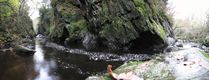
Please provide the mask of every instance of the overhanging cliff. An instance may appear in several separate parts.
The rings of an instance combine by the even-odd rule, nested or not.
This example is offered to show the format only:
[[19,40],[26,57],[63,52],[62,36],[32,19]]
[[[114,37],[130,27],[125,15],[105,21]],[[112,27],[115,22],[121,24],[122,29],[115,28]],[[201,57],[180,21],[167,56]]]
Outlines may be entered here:
[[85,48],[90,50],[95,49],[99,47],[112,49],[115,50],[142,50],[146,49],[148,50],[153,48],[153,46],[160,45],[156,47],[162,47],[166,45],[166,37],[173,35],[171,29],[171,23],[168,18],[166,12],[166,0],[58,0],[52,0],[52,9],[47,11],[48,10],[42,10],[47,12],[44,12],[41,16],[48,16],[50,15],[45,13],[50,13],[51,16],[47,18],[49,22],[45,23],[43,18],[40,25],[40,33],[48,35],[52,40],[57,41],[70,45],[74,43],[78,44],[82,44]]

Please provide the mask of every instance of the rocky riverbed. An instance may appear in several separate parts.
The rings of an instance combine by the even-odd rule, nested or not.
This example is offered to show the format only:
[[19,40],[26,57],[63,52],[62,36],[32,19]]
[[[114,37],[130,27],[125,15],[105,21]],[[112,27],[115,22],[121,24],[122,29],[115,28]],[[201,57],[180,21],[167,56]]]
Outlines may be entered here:
[[[201,49],[197,46],[194,46],[195,43],[182,43],[181,46],[177,47],[173,46],[172,50],[169,52],[165,52],[165,53],[154,56],[154,58],[148,61],[130,61],[124,64],[118,68],[113,71],[113,73],[115,73],[119,75],[125,74],[132,73],[131,75],[138,76],[140,79],[145,80],[208,80],[209,78],[209,57],[208,53]],[[111,78],[109,75],[105,74],[101,76],[92,76],[86,79],[87,80],[111,80]]]

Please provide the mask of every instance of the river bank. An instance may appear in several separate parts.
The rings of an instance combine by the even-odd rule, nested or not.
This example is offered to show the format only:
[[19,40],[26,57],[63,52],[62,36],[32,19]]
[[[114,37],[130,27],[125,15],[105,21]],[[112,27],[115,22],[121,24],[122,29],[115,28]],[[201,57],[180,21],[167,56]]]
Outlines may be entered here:
[[[182,43],[180,47],[179,43],[176,43],[176,47],[174,47],[175,45],[173,47],[171,51],[160,54],[155,56],[155,57],[148,61],[131,61],[124,64],[113,71],[114,73],[118,74],[118,79],[121,78],[121,79],[126,78],[130,78],[128,79],[132,80],[129,74],[129,77],[125,75],[124,74],[132,72],[132,75],[138,76],[141,80],[155,80],[153,79],[165,80],[205,80],[209,79],[209,57],[209,53],[205,52],[206,50],[207,52],[208,48],[204,50],[200,47],[204,47],[206,46],[201,46],[195,43],[187,42],[189,43]],[[102,75],[104,76],[93,76],[86,79],[87,80],[111,80],[111,76],[107,74]],[[122,77],[119,75],[123,75]]]

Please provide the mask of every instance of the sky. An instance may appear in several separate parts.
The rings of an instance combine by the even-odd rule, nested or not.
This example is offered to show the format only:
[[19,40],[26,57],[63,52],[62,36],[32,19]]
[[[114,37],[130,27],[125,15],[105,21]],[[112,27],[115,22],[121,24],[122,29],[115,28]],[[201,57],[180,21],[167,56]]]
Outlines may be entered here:
[[191,19],[201,21],[206,20],[206,13],[209,12],[209,0],[168,0],[169,5],[167,6],[171,7],[172,11],[174,11],[174,19]]
[[[189,19],[193,20],[205,22],[203,21],[206,20],[206,13],[209,13],[209,0],[168,0],[168,5],[172,10],[173,13],[174,11],[174,19]],[[27,4],[30,6],[29,15],[32,19],[39,17],[39,13],[38,9],[41,7],[43,6],[41,5],[43,1],[45,2],[45,1],[49,3],[47,4],[50,4],[50,0],[31,0],[27,0]]]

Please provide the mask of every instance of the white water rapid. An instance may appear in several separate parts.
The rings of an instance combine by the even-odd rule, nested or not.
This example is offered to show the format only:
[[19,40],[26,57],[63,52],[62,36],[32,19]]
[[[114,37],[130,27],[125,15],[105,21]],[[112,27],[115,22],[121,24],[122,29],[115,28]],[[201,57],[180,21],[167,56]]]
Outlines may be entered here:
[[[34,80],[55,80],[59,79],[55,76],[50,74],[50,70],[56,67],[56,65],[55,61],[51,60],[46,60],[44,56],[44,52],[42,48],[42,45],[40,43],[41,37],[39,37],[39,34],[36,39],[36,40],[35,44],[36,42],[35,48],[36,52],[33,57],[35,68],[35,70],[38,74],[35,78]],[[40,15],[39,9],[43,7],[47,8],[51,8],[50,4],[50,0],[26,0],[27,2],[27,4],[29,8],[28,13],[29,13],[29,17],[30,17],[33,23],[33,28],[35,33],[38,34],[38,26]]]

